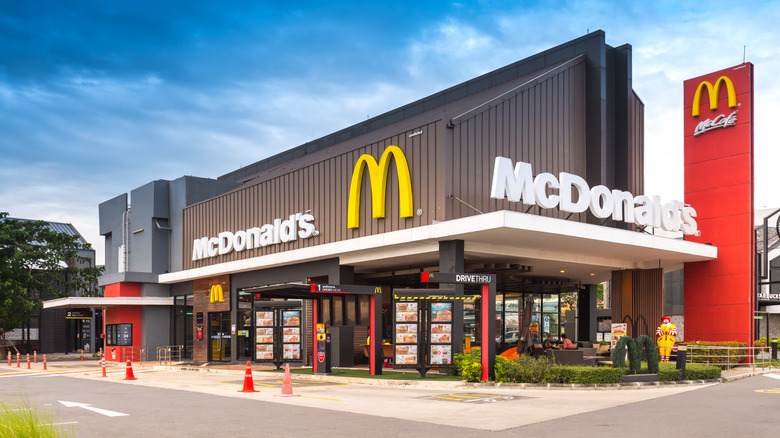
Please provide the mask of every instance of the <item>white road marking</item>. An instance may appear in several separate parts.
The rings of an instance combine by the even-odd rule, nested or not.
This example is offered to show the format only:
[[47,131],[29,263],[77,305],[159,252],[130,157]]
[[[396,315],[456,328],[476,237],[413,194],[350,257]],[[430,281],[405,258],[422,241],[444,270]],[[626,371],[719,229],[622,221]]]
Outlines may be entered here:
[[83,403],[63,401],[58,402],[62,404],[67,407],[78,407],[98,413],[107,416],[111,417],[124,416],[128,416],[129,414],[122,413],[93,407],[91,405]]
[[780,375],[772,373],[768,374],[764,374],[764,376],[780,380]]

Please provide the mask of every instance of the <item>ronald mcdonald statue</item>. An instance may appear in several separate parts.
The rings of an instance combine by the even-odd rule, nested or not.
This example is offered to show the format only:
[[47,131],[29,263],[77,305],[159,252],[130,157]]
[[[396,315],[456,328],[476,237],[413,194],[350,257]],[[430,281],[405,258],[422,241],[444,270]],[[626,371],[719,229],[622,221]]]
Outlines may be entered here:
[[659,348],[659,353],[662,362],[669,362],[669,358],[671,350],[674,345],[677,333],[675,325],[671,323],[671,320],[669,316],[664,316],[662,319],[662,324],[658,326],[656,335],[657,337],[657,344]]

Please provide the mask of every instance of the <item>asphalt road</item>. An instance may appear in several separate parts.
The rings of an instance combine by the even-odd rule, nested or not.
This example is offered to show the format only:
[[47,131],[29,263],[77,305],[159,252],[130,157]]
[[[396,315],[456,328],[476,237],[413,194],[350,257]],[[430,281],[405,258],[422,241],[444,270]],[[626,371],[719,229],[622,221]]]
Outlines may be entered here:
[[777,436],[780,431],[780,379],[758,376],[729,383],[689,388],[585,391],[577,390],[530,390],[486,388],[386,387],[303,382],[294,382],[295,392],[302,397],[280,398],[280,375],[256,377],[257,393],[247,394],[239,393],[243,379],[236,375],[206,375],[201,373],[145,370],[136,371],[137,381],[121,381],[124,374],[117,370],[104,379],[88,365],[49,373],[0,368],[0,400],[11,403],[23,398],[36,407],[53,413],[55,421],[71,428],[77,437],[135,437],[139,436],[188,437],[240,434],[253,437],[318,436],[434,437],[445,436],[461,437],[558,436],[642,437],[675,436]]

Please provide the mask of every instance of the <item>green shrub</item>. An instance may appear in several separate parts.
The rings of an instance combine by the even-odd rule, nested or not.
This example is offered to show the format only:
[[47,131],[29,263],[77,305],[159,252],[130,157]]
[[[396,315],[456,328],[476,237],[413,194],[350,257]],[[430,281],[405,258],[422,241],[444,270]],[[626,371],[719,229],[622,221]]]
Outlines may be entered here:
[[454,375],[459,375],[469,382],[480,382],[482,376],[481,353],[481,348],[472,348],[469,352],[456,354],[454,358],[450,373]]
[[[700,380],[717,379],[721,377],[721,370],[718,366],[713,366],[697,364],[686,364],[686,380]],[[681,380],[681,370],[676,369],[676,364],[672,363],[665,363],[661,365],[658,375],[659,381],[677,381]]]
[[624,374],[623,369],[608,367],[573,367],[576,374],[570,383],[587,384],[596,384],[619,383],[621,382]]
[[506,372],[505,376],[506,382],[525,383],[547,383],[549,378],[550,370],[554,364],[551,360],[544,356],[538,358],[522,355],[516,358],[514,362],[507,361]]

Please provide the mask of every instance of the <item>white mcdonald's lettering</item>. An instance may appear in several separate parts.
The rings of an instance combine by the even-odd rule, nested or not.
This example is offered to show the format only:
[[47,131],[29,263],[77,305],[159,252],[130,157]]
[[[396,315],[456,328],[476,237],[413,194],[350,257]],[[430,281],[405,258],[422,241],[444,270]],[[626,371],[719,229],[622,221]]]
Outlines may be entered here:
[[230,253],[234,250],[238,252],[266,246],[294,241],[298,238],[304,239],[313,237],[319,234],[314,225],[314,215],[298,213],[290,215],[286,221],[278,218],[271,223],[258,227],[232,232],[228,231],[220,232],[217,237],[204,237],[194,240],[192,256],[193,261]]
[[549,173],[542,173],[533,178],[531,163],[519,162],[513,167],[511,159],[496,156],[490,196],[495,199],[522,202],[527,205],[537,205],[542,208],[558,208],[562,211],[573,213],[582,213],[588,210],[597,218],[634,223],[641,226],[660,227],[668,231],[680,231],[687,235],[697,234],[696,212],[694,208],[675,200],[662,204],[659,196],[635,196],[628,191],[612,190],[600,184],[591,188],[582,177],[561,171],[558,178]]

